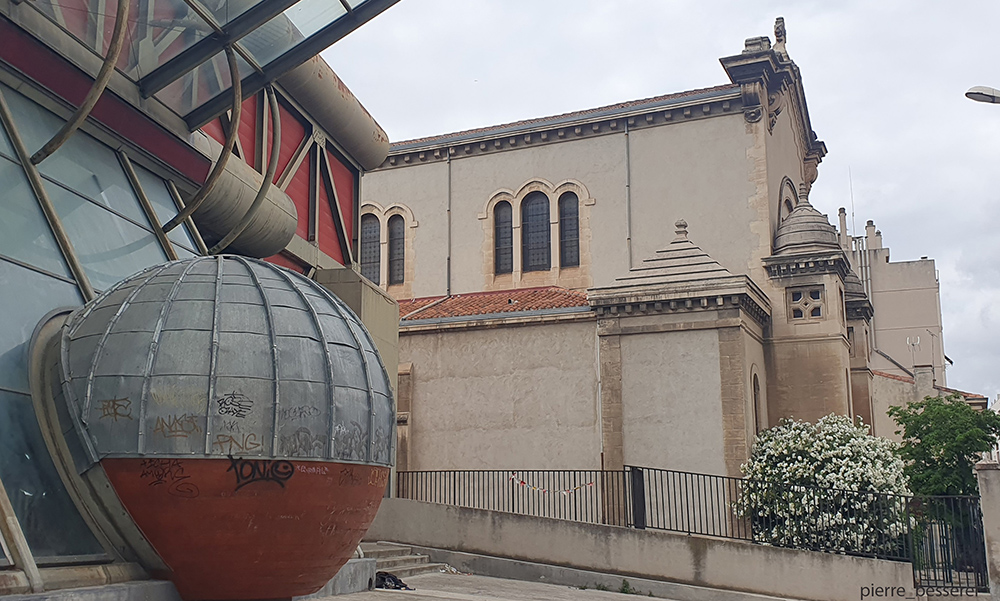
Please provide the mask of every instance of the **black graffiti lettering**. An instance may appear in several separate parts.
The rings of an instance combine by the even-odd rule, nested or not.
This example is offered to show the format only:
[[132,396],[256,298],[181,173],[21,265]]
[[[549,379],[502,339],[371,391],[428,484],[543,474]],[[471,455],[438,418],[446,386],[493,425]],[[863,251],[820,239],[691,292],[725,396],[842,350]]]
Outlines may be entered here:
[[294,464],[286,460],[249,460],[228,455],[231,464],[227,471],[234,472],[236,479],[235,491],[247,485],[257,482],[275,482],[284,489],[285,482],[291,478],[295,472]]
[[244,418],[251,412],[253,405],[253,401],[246,396],[234,390],[234,391],[223,396],[217,399],[218,409],[219,415],[229,415],[239,418]]
[[279,417],[286,420],[313,417],[321,414],[321,412],[319,408],[312,406],[292,406],[288,407],[283,407],[279,409]]
[[172,495],[184,498],[193,498],[198,496],[200,492],[198,486],[188,480],[192,477],[186,474],[182,461],[177,459],[143,459],[140,465],[141,469],[140,479],[150,479],[149,486],[167,485],[167,492]]
[[324,447],[324,440],[322,435],[313,435],[309,429],[305,427],[300,427],[292,435],[282,435],[280,439],[281,450],[283,454],[294,457],[298,456],[309,457],[320,455]]
[[109,418],[113,421],[117,422],[119,418],[132,420],[131,409],[131,400],[127,399],[114,399],[101,401],[101,419],[105,419]]

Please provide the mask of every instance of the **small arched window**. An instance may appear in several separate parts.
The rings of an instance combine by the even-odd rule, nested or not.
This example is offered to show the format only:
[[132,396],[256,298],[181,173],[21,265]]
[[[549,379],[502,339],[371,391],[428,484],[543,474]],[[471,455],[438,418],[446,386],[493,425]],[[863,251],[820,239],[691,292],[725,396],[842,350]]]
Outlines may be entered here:
[[579,245],[578,196],[572,192],[566,192],[559,197],[559,224],[560,246],[560,267],[574,267],[580,264]]
[[513,269],[513,243],[512,220],[512,208],[509,202],[501,201],[494,206],[495,242],[494,256],[495,262],[495,274],[511,273]]
[[757,374],[753,374],[752,381],[752,391],[754,414],[755,432],[760,432],[762,428],[761,425],[761,420],[760,393],[761,392],[759,380]]
[[402,284],[404,280],[405,228],[403,216],[395,215],[388,219],[388,262],[389,272],[388,276],[390,285]]
[[542,271],[550,269],[551,263],[551,247],[548,198],[541,192],[533,192],[525,197],[521,207],[521,226],[523,271]]
[[361,222],[361,274],[376,285],[380,285],[380,256],[381,252],[380,223],[378,217],[372,214],[362,215]]

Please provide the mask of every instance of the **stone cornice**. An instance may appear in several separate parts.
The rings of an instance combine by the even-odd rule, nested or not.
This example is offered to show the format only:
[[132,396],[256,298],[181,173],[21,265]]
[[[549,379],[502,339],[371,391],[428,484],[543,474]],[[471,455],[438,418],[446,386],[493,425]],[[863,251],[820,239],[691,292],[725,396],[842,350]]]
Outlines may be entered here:
[[851,269],[845,254],[839,251],[772,256],[762,260],[770,278],[774,279],[779,278],[828,273],[837,274],[843,280]]
[[867,298],[856,300],[847,300],[845,303],[848,321],[855,320],[863,320],[870,323],[874,313],[874,308]]
[[683,97],[659,104],[625,108],[610,114],[601,113],[585,114],[565,122],[555,121],[529,124],[522,127],[511,127],[463,137],[440,137],[421,143],[410,144],[392,149],[378,170],[396,168],[461,158],[613,134],[652,127],[739,113],[743,108],[739,90],[729,90],[702,97],[697,96]]
[[816,168],[827,152],[825,143],[819,140],[812,128],[799,69],[784,50],[784,40],[780,41],[781,52],[771,48],[770,40],[766,37],[746,39],[745,50],[738,55],[721,58],[720,61],[733,83],[740,83],[745,117],[748,122],[755,122],[764,118],[766,113],[768,132],[772,129],[778,114],[787,108],[793,115],[804,151],[803,158],[807,185],[811,185],[816,178]]
[[747,276],[731,276],[688,284],[662,285],[617,286],[588,289],[588,301],[598,316],[623,316],[686,312],[709,311],[738,307],[764,329],[770,322],[770,304],[765,294]]

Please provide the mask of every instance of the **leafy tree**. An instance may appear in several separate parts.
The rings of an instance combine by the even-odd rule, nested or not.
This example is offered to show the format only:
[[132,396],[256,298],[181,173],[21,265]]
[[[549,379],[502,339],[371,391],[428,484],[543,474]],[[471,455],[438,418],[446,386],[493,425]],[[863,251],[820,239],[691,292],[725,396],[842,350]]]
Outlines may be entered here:
[[749,519],[755,541],[783,546],[866,553],[891,553],[898,549],[909,525],[903,505],[895,495],[909,495],[903,462],[896,453],[898,445],[890,440],[870,435],[868,427],[845,416],[829,415],[813,423],[785,419],[777,426],[759,434],[748,461],[742,468],[746,476],[736,508],[738,516]]
[[958,394],[947,397],[927,397],[921,401],[911,402],[904,407],[891,407],[888,413],[902,429],[896,433],[902,435],[903,441],[899,453],[906,463],[906,470],[913,493],[925,495],[974,495],[979,493],[974,468],[982,453],[991,451],[1000,435],[1000,415],[992,411],[979,411],[971,407]]

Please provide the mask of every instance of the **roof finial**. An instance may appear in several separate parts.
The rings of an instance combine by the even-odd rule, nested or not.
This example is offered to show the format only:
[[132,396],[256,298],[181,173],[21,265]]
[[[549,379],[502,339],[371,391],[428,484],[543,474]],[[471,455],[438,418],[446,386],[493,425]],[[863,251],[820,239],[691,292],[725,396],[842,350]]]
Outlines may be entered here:
[[675,241],[682,241],[688,239],[688,234],[687,230],[688,224],[684,219],[680,219],[675,222],[675,230],[676,236]]
[[775,42],[773,49],[779,56],[785,59],[788,59],[788,55],[785,48],[786,36],[786,31],[783,17],[776,17],[774,28]]

